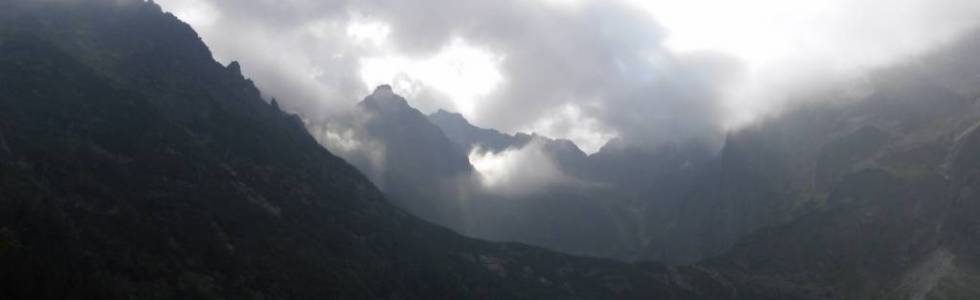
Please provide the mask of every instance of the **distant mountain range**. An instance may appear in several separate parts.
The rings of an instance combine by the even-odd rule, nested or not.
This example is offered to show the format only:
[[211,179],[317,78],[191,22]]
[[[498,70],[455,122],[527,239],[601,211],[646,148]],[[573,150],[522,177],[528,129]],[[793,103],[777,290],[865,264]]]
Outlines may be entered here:
[[[784,170],[774,169],[759,173],[744,164],[756,164],[770,168],[778,167],[762,161],[749,161],[754,154],[730,147],[718,155],[702,145],[670,145],[651,150],[635,147],[622,140],[614,140],[593,155],[587,155],[571,141],[521,133],[512,135],[473,126],[461,115],[440,110],[426,117],[384,85],[362,101],[341,126],[310,124],[313,132],[328,132],[351,127],[353,138],[366,147],[345,151],[320,134],[322,142],[368,175],[399,206],[418,216],[470,236],[500,241],[516,241],[576,254],[630,260],[656,260],[676,264],[691,263],[723,252],[740,237],[756,229],[781,222],[790,214],[786,199],[773,197],[769,194],[796,192],[772,184],[766,176],[780,176]],[[526,150],[540,152],[567,180],[545,185],[533,192],[503,195],[480,185],[480,174],[468,161],[469,154],[497,154]],[[753,197],[766,197],[746,205],[725,203]],[[536,173],[541,166],[523,165],[516,172]],[[370,156],[380,156],[383,164]],[[735,182],[718,176],[730,176]]]
[[[719,152],[695,144],[643,149],[618,140],[587,156],[570,142],[531,135],[510,135],[475,127],[459,116],[440,111],[426,117],[384,86],[365,98],[349,121],[312,125],[266,101],[237,64],[219,65],[192,29],[151,2],[136,0],[12,0],[0,3],[0,267],[0,298],[7,299],[456,299],[980,299],[980,117],[979,34],[909,64],[876,72],[860,90],[827,95],[840,101],[807,105],[730,135]],[[468,158],[473,149],[498,153],[535,144],[571,179],[517,198],[487,190]],[[626,259],[665,261],[675,266],[575,256],[515,243],[487,242],[465,237],[421,218],[475,237],[523,242],[571,253]]]
[[[785,224],[821,205],[840,181],[851,173],[881,166],[867,161],[870,156],[879,155],[894,143],[910,143],[900,138],[909,130],[936,120],[954,119],[972,122],[973,114],[957,115],[975,110],[971,99],[978,92],[962,79],[975,77],[979,66],[962,63],[973,60],[966,49],[976,49],[975,34],[946,49],[920,58],[920,64],[883,69],[870,76],[870,82],[858,87],[841,87],[839,91],[828,91],[829,101],[804,105],[781,116],[729,135],[720,152],[698,143],[665,145],[651,150],[616,138],[593,155],[586,155],[574,143],[533,134],[508,134],[472,125],[460,114],[439,110],[427,116],[430,123],[436,125],[451,142],[423,145],[413,142],[414,151],[403,151],[399,145],[388,146],[403,155],[402,160],[419,161],[411,153],[452,153],[453,161],[474,152],[500,153],[523,148],[537,140],[543,152],[566,175],[576,179],[573,183],[550,186],[546,192],[518,197],[521,207],[509,206],[498,210],[486,209],[484,202],[501,202],[472,196],[447,198],[444,203],[466,203],[462,214],[481,225],[456,226],[438,219],[426,218],[475,237],[533,244],[571,253],[628,260],[655,260],[684,265],[722,254],[741,238],[759,229]],[[431,127],[395,121],[384,128],[408,135],[417,132],[433,135]],[[515,210],[535,215],[523,223],[507,219]],[[961,125],[945,123],[939,128],[929,128],[924,136],[938,130],[962,130]],[[580,231],[579,221],[588,220],[592,234],[565,234]],[[406,206],[411,211],[433,210],[423,204]],[[389,118],[383,114],[375,113],[368,124]],[[519,229],[500,232],[511,224],[521,224]],[[406,171],[406,179],[420,176],[418,172]],[[403,193],[389,192],[389,197],[399,199]],[[574,214],[575,220],[553,221]],[[386,138],[373,134],[380,143],[387,144]],[[386,182],[397,182],[402,178],[388,177]],[[410,110],[418,120],[422,112]],[[602,243],[593,243],[597,237],[605,237]],[[932,145],[935,151],[947,146]]]
[[[698,144],[672,144],[653,149],[631,146],[628,141],[614,140],[593,155],[585,155],[571,142],[530,134],[508,134],[471,125],[461,114],[438,110],[427,117],[454,144],[437,146],[455,149],[457,158],[472,152],[500,153],[521,148],[540,140],[545,153],[564,173],[590,185],[569,184],[553,186],[546,192],[520,197],[518,203],[498,210],[485,209],[480,202],[500,202],[500,199],[452,199],[478,209],[465,214],[490,230],[448,226],[471,236],[495,240],[518,241],[570,253],[627,260],[656,260],[678,265],[701,261],[737,263],[749,273],[790,272],[801,278],[823,278],[829,297],[890,298],[894,295],[956,295],[967,287],[962,282],[974,282],[972,267],[956,266],[958,254],[949,251],[939,237],[943,234],[925,229],[944,227],[950,205],[964,201],[946,193],[958,182],[950,170],[956,168],[963,142],[980,120],[977,101],[980,97],[980,61],[970,53],[980,47],[980,34],[972,34],[945,48],[914,59],[915,63],[882,69],[869,75],[866,83],[827,91],[822,101],[802,105],[775,118],[730,134],[719,152]],[[747,266],[772,266],[759,261],[774,252],[791,255],[769,271]],[[826,276],[842,271],[869,272],[868,277]],[[830,254],[836,262],[804,267],[814,260],[827,260]],[[879,260],[895,266],[870,265],[862,260]],[[507,219],[520,212],[533,217]],[[793,244],[808,245],[814,248],[804,251]],[[852,225],[867,221],[870,228]],[[777,288],[791,281],[771,284]],[[897,211],[879,212],[884,207]]]

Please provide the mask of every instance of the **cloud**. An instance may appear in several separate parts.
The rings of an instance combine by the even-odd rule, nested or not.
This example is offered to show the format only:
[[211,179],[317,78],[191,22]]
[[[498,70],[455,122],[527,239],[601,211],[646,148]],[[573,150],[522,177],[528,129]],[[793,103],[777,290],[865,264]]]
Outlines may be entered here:
[[709,0],[630,0],[648,11],[671,31],[666,41],[667,48],[682,53],[694,50],[709,49],[722,52],[741,60],[745,66],[744,74],[725,96],[726,127],[736,127],[758,115],[778,110],[782,106],[795,104],[801,96],[823,88],[858,81],[870,70],[901,62],[952,40],[976,26],[980,20],[980,3],[970,0],[810,0],[798,1],[764,0],[727,1]]
[[598,151],[609,140],[616,137],[616,134],[609,131],[602,122],[597,119],[586,114],[583,109],[600,109],[596,107],[589,107],[583,108],[580,104],[566,103],[566,104],[556,107],[549,111],[546,111],[544,116],[532,123],[527,131],[535,132],[549,137],[554,136],[562,137],[571,140],[577,141],[577,146],[587,153],[593,153]]
[[511,148],[496,153],[475,148],[469,155],[470,162],[476,170],[479,181],[486,190],[493,194],[508,197],[520,197],[542,192],[555,185],[573,183],[574,179],[564,174],[549,155],[543,150],[544,142],[540,140],[535,140],[519,148]]
[[193,24],[221,61],[241,60],[245,74],[254,78],[265,93],[279,98],[284,107],[314,120],[329,118],[368,94],[375,84],[387,81],[424,113],[440,108],[461,112],[476,125],[509,131],[537,131],[554,137],[571,139],[593,151],[609,138],[620,137],[633,144],[650,145],[693,138],[716,141],[725,129],[753,120],[755,116],[779,105],[814,82],[830,82],[928,49],[974,25],[980,17],[980,5],[968,0],[925,0],[793,1],[755,0],[740,2],[706,0],[693,1],[487,0],[300,0],[278,1],[158,0],[164,7]]

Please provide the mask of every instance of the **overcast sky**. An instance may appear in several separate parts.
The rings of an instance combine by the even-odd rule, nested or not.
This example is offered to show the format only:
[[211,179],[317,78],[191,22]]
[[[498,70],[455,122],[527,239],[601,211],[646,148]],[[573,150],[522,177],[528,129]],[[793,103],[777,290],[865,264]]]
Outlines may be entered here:
[[740,1],[682,0],[622,1],[550,0],[157,0],[164,8],[194,26],[220,62],[238,60],[267,96],[277,97],[284,106],[309,118],[323,118],[352,106],[379,84],[388,83],[424,113],[441,108],[462,113],[473,123],[506,131],[532,131],[555,137],[572,139],[588,152],[594,152],[609,139],[618,136],[633,144],[647,145],[680,139],[709,137],[748,122],[784,104],[791,93],[807,86],[851,78],[870,68],[889,64],[940,44],[973,27],[980,18],[980,3],[975,0],[748,0]]

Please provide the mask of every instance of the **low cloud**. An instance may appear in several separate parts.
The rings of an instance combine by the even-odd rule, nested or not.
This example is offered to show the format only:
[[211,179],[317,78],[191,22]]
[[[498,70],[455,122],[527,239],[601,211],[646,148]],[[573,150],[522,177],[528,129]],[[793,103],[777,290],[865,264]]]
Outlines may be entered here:
[[512,148],[497,152],[485,151],[481,149],[474,149],[469,155],[470,162],[477,171],[478,180],[484,189],[495,195],[514,198],[522,197],[542,192],[557,185],[574,183],[576,181],[562,172],[554,160],[543,150],[544,142],[539,140],[535,140],[519,148]]

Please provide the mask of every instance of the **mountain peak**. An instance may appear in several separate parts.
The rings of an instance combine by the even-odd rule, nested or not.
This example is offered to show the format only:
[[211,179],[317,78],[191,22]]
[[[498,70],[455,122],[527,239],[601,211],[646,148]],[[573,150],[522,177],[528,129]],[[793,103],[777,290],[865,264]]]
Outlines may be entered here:
[[408,103],[406,99],[394,93],[390,85],[385,84],[377,87],[372,94],[365,98],[359,105],[360,106],[376,112],[387,114],[405,112],[415,110]]
[[226,67],[232,74],[241,75],[242,76],[240,63],[237,61],[231,61]]
[[372,96],[393,96],[394,94],[393,90],[391,86],[387,84],[383,84],[378,86],[377,86],[372,94]]

